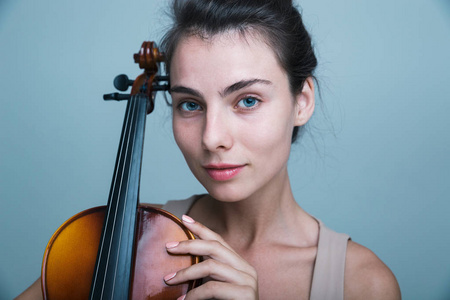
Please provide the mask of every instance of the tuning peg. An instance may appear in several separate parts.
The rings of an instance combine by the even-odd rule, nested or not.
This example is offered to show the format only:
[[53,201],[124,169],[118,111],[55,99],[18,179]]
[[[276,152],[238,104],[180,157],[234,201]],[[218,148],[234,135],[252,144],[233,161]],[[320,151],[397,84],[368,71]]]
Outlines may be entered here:
[[127,75],[123,74],[116,76],[114,80],[114,86],[117,90],[121,91],[125,91],[129,88],[128,87],[133,85],[134,81],[135,80],[130,80]]
[[112,94],[104,94],[103,97],[104,100],[114,100],[119,101],[124,100],[128,100],[132,97],[131,96],[130,94],[110,93]]

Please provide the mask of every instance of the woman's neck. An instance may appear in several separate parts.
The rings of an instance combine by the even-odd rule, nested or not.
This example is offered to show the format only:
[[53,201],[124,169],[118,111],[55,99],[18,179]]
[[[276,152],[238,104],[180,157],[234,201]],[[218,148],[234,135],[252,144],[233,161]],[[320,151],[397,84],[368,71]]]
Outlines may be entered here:
[[296,202],[293,196],[287,173],[285,178],[275,188],[268,186],[245,199],[233,202],[225,202],[216,200],[209,196],[199,199],[190,212],[193,217],[222,236],[228,242],[244,251],[261,244],[292,244],[292,246],[308,246],[317,244],[318,228],[317,222],[302,209]]

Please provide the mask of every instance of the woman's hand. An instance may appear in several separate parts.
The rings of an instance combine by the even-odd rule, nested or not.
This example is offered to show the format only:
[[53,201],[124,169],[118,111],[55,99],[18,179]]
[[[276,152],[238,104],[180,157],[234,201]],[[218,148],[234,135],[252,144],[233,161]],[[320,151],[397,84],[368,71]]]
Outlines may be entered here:
[[179,242],[171,242],[166,244],[167,252],[174,254],[189,254],[198,256],[202,256],[207,259],[199,263],[174,273],[166,275],[164,279],[167,284],[174,285],[191,280],[199,279],[209,277],[212,279],[179,298],[188,300],[193,299],[258,299],[258,283],[256,270],[247,262],[242,258],[223,240],[221,236],[194,220],[188,216],[184,215],[182,219],[185,226],[199,239]]

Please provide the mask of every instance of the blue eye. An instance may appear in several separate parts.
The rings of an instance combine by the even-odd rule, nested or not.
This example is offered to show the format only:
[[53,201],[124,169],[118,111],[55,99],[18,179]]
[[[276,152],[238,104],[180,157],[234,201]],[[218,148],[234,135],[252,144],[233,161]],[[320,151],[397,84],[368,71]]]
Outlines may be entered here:
[[239,101],[237,105],[240,107],[250,108],[258,104],[259,100],[255,98],[251,97],[247,97]]
[[183,102],[182,104],[181,102],[180,108],[185,111],[193,111],[200,110],[200,105],[194,102]]

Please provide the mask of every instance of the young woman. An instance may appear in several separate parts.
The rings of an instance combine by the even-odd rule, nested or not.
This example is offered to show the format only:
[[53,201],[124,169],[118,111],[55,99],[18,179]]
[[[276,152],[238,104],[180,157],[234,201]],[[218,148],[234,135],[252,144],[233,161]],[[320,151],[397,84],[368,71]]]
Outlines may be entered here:
[[[192,279],[204,279],[203,284],[182,297],[189,299],[400,299],[400,291],[394,275],[370,250],[350,240],[347,235],[335,233],[303,210],[294,199],[290,184],[287,166],[291,145],[313,114],[315,103],[313,72],[317,64],[309,35],[305,29],[298,11],[289,0],[175,0],[173,5],[174,13],[174,24],[163,40],[162,49],[166,54],[173,108],[173,128],[176,141],[194,175],[209,192],[205,195],[197,195],[183,201],[169,201],[164,208],[182,217],[183,223],[199,238],[192,241],[174,241],[167,244],[167,251],[176,254],[188,253],[205,257],[203,262],[164,277],[167,284],[174,285]],[[23,296],[41,297],[39,283],[35,283]]]

